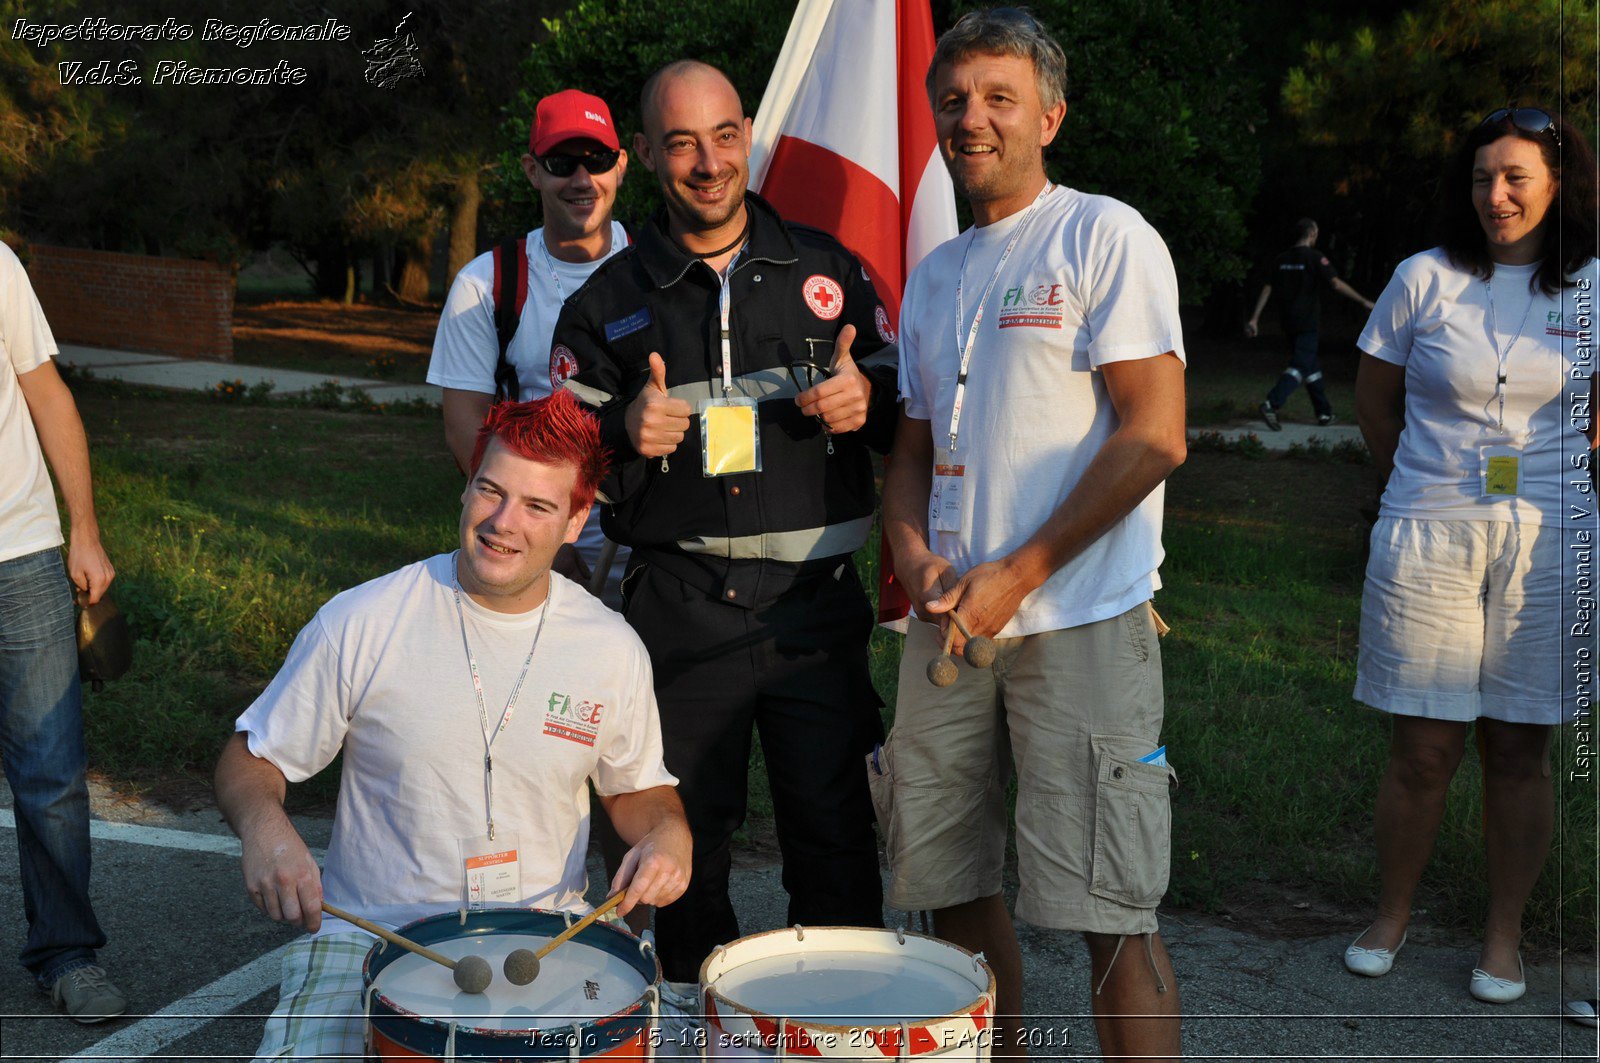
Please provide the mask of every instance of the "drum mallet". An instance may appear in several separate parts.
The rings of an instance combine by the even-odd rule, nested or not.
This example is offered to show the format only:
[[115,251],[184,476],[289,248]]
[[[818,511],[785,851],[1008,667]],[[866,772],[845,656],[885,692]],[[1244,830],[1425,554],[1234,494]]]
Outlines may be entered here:
[[378,925],[333,906],[323,901],[322,910],[383,939],[452,970],[454,982],[461,991],[471,994],[481,994],[487,989],[492,979],[492,971],[487,961],[476,955],[467,955],[457,961],[418,944]]
[[[997,648],[993,640],[982,636],[974,636],[968,626],[960,617],[958,613],[952,610],[949,615],[966,640],[963,655],[968,665],[980,669],[992,666],[997,656]],[[947,655],[949,651],[948,645],[946,649]]]
[[928,680],[936,687],[946,687],[955,683],[958,677],[958,670],[954,660],[950,655],[956,630],[953,625],[948,628],[941,655],[929,662],[927,669]]
[[970,629],[954,610],[948,614],[954,625],[948,629],[942,655],[930,662],[927,672],[929,681],[935,686],[944,687],[954,684],[958,677],[958,670],[951,653],[955,632],[958,628],[966,640],[963,657],[970,666],[981,669],[991,667],[996,659],[997,648],[993,640],[980,636],[974,636]]
[[526,985],[537,979],[542,959],[558,947],[595,922],[598,918],[615,908],[624,897],[625,891],[619,890],[589,914],[570,926],[536,952],[523,948],[512,951],[506,958],[503,965],[503,972],[508,981],[516,985]]

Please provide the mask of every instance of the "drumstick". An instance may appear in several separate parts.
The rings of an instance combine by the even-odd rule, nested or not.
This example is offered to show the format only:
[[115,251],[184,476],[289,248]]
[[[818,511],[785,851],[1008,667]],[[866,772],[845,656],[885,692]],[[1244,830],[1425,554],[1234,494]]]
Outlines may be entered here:
[[926,669],[929,682],[938,687],[945,687],[957,682],[958,673],[955,663],[950,655],[956,629],[952,626],[947,629],[942,655],[931,661]]
[[486,989],[492,976],[487,962],[477,955],[468,955],[457,961],[408,939],[370,921],[337,908],[324,900],[321,906],[323,911],[403,948],[452,970],[457,987],[465,992],[479,994]]
[[541,960],[558,947],[592,924],[601,916],[615,908],[622,901],[626,891],[620,890],[604,901],[590,913],[572,925],[537,951],[535,957]]
[[974,636],[966,624],[953,609],[949,615],[967,641],[964,650],[964,657],[968,664],[976,668],[986,668],[993,665],[998,649],[992,640],[981,636]]
[[506,958],[503,964],[503,972],[508,980],[515,985],[528,985],[538,976],[542,959],[559,946],[589,926],[599,917],[617,906],[626,893],[619,890],[590,913],[569,927],[536,952],[525,949],[514,950]]

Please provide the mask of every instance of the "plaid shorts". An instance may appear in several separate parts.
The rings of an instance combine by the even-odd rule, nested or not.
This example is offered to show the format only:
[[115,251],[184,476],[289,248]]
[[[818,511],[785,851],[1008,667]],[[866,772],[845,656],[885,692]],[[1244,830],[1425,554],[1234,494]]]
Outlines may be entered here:
[[362,965],[375,939],[361,931],[302,938],[290,944],[283,958],[279,1003],[266,1023],[263,1038],[257,1050],[257,1060],[282,1060],[363,1059],[365,1020],[362,996]]

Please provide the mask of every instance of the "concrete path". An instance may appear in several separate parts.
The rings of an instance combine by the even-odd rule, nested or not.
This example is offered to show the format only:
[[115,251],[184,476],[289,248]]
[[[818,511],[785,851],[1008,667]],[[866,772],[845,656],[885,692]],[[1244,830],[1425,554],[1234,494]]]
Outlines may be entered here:
[[[284,395],[300,394],[329,383],[368,391],[375,402],[399,402],[421,399],[437,405],[441,390],[431,385],[405,384],[279,368],[62,344],[60,361],[91,371],[96,378],[122,381],[131,384],[186,390],[211,391],[221,381],[240,381],[247,387],[266,380],[274,383],[273,394]],[[1281,431],[1274,432],[1257,420],[1218,426],[1191,426],[1190,439],[1202,433],[1215,433],[1232,442],[1253,433],[1268,450],[1281,451],[1318,440],[1331,447],[1345,441],[1361,444],[1359,428],[1352,424],[1317,425],[1285,421]]]
[[166,355],[121,351],[61,343],[60,362],[88,370],[97,378],[122,381],[131,384],[186,390],[212,391],[222,381],[239,381],[248,387],[267,380],[274,384],[273,393],[281,395],[299,394],[327,384],[358,388],[367,392],[375,402],[389,403],[421,399],[435,404],[439,403],[440,389],[431,385],[398,383],[228,362],[175,357]]
[[1189,433],[1191,440],[1200,433],[1214,433],[1229,441],[1236,441],[1252,434],[1270,451],[1286,451],[1296,445],[1305,446],[1317,440],[1331,448],[1342,443],[1364,444],[1358,427],[1351,423],[1336,423],[1327,426],[1283,421],[1281,431],[1273,431],[1260,421],[1256,420],[1251,422],[1235,422],[1221,426],[1190,426]]

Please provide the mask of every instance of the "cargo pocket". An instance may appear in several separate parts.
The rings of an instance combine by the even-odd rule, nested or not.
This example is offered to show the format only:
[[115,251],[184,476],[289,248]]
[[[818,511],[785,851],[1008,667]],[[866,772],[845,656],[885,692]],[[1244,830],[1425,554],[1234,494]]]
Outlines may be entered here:
[[891,751],[893,736],[892,732],[880,746],[876,747],[865,759],[871,799],[876,817],[883,835],[885,851],[892,867],[895,854],[893,819],[894,802]]
[[1167,889],[1170,871],[1170,839],[1171,811],[1169,789],[1176,786],[1176,774],[1168,767],[1139,762],[1139,757],[1152,752],[1147,741],[1121,736],[1091,736],[1097,768],[1096,801],[1089,890],[1091,894],[1132,908],[1156,908]]

